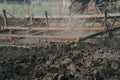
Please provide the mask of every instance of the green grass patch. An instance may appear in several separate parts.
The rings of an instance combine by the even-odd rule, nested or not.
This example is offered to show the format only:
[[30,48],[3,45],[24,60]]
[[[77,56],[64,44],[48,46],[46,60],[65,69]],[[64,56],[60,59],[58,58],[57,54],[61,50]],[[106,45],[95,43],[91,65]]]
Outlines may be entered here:
[[64,8],[60,6],[56,5],[39,5],[41,4],[37,5],[31,5],[17,4],[0,4],[0,8],[2,9],[6,9],[9,13],[18,18],[23,18],[27,15],[29,14],[32,15],[32,14],[35,15],[44,15],[46,10],[48,13],[49,14],[53,15],[64,14],[68,14],[69,10],[68,12],[68,7],[64,7]]

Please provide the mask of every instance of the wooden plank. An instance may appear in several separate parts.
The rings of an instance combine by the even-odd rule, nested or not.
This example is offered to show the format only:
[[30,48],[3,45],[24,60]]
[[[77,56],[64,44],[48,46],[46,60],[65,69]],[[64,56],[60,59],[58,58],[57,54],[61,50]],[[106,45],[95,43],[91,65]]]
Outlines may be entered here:
[[59,31],[63,31],[61,30],[66,31],[74,31],[72,30],[81,31],[102,31],[106,29],[103,27],[85,27],[87,28],[83,27],[78,27],[80,28],[76,27],[71,27],[73,28],[69,27],[64,28],[66,27],[63,28],[59,27],[46,27],[48,28],[44,27],[19,27],[15,26],[17,27],[10,26],[9,27],[5,27],[4,30],[24,30],[22,31],[26,30],[29,31],[30,30],[34,30],[38,31],[43,30],[48,30]]
[[43,35],[25,35],[11,34],[12,35],[8,34],[0,34],[0,37],[4,37],[15,38],[25,38],[38,39],[54,39],[67,40],[78,40],[79,38],[79,36],[57,36]]
[[[99,14],[89,15],[85,15],[81,14],[83,15],[52,15],[52,17],[50,16],[48,16],[48,19],[61,19],[74,18],[103,18],[104,16],[104,14]],[[107,16],[109,18],[116,17],[120,17],[120,13],[108,13]],[[34,15],[33,19],[34,18],[38,18],[45,19],[45,16],[41,15]],[[28,16],[25,16],[25,18],[30,18],[30,15],[26,15]]]

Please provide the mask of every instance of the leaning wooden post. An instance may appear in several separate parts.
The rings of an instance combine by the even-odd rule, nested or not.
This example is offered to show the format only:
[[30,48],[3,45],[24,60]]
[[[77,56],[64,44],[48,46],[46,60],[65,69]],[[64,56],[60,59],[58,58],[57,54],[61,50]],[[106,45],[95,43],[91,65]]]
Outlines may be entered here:
[[[6,11],[7,10],[3,9],[3,14],[4,24],[3,28],[4,30],[6,26],[7,27],[8,26],[8,22],[7,18]],[[8,37],[7,38],[8,40]]]
[[107,20],[107,8],[105,11],[104,24],[105,32],[107,32],[109,38],[111,38],[112,34],[112,31],[109,31],[108,33],[109,27],[110,29],[110,25],[108,25]]
[[45,12],[45,20],[46,26],[46,30],[44,34],[45,35],[47,31],[48,26],[49,28],[48,21],[48,14],[46,10]]
[[104,18],[104,24],[105,32],[108,30],[107,25],[107,9],[105,9]]
[[45,19],[46,23],[46,27],[49,27],[48,20],[48,14],[46,10],[45,12],[45,17],[46,21]]
[[3,15],[4,23],[3,30],[5,26],[6,28],[8,26],[8,22],[7,18],[6,11],[7,10],[3,9]]
[[[8,21],[6,13],[6,11],[7,10],[3,9],[3,14],[4,24],[3,29],[6,27],[8,27]],[[12,30],[10,30],[9,34],[10,32],[10,36],[12,34]],[[11,42],[12,40],[11,36],[10,38],[9,38]],[[8,38],[7,37],[7,39],[8,39]]]

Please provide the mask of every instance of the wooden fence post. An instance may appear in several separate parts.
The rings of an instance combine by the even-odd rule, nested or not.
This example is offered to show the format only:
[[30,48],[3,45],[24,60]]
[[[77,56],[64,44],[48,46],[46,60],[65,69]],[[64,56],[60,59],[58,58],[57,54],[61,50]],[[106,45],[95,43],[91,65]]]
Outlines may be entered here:
[[8,26],[8,22],[7,18],[6,11],[7,10],[3,9],[3,15],[4,23],[3,30],[5,26],[6,28]]

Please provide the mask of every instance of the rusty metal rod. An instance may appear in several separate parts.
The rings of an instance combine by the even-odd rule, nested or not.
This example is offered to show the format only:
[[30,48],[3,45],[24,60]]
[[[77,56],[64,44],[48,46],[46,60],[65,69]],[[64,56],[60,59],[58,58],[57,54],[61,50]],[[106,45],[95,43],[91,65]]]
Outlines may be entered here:
[[[84,27],[79,28],[71,27],[73,28],[68,27],[64,28],[66,27],[63,28],[59,27],[48,27],[47,30],[60,31],[65,30],[63,31],[68,30],[69,31],[70,29],[70,31],[74,30],[79,31],[83,30],[84,31],[104,31],[106,29],[103,27],[91,27],[93,28],[88,27],[84,28]],[[10,26],[9,27],[5,27],[4,30],[33,30],[37,31],[42,30],[46,30],[46,27],[21,27],[15,26],[17,27]]]
[[0,34],[0,37],[4,37],[17,38],[25,38],[38,39],[55,39],[68,40],[78,40],[79,38],[79,36],[57,36],[43,35],[23,35],[13,34],[9,35],[11,34]]

